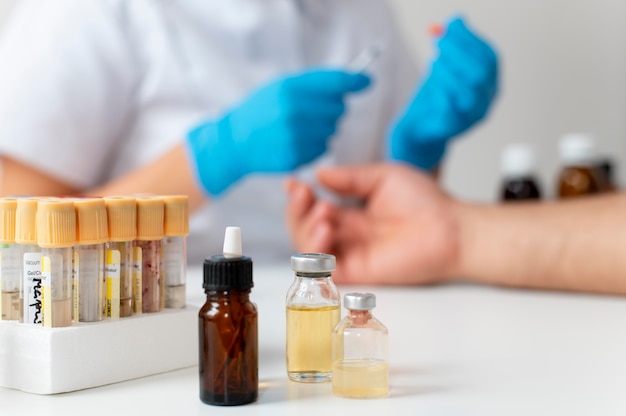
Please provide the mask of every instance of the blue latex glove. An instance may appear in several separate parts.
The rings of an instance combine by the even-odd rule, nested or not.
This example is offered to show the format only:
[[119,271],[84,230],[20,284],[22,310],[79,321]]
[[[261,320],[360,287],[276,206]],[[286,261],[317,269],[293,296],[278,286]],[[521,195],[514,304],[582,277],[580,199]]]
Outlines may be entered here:
[[393,128],[389,143],[389,152],[392,159],[406,162],[425,170],[430,170],[437,166],[442,158],[449,140],[470,128],[484,117],[497,94],[498,84],[498,65],[496,53],[487,43],[479,38],[468,29],[461,18],[457,18],[449,22],[444,35],[437,40],[439,55],[432,64],[430,71],[407,109]]
[[212,196],[218,196],[243,177],[252,173],[269,173],[288,172],[313,160],[325,152],[330,137],[335,133],[338,121],[345,111],[345,99],[347,94],[364,90],[371,82],[366,75],[330,70],[317,70],[277,80],[259,89],[221,119],[201,124],[188,133],[186,140],[187,149],[198,179],[207,193]]

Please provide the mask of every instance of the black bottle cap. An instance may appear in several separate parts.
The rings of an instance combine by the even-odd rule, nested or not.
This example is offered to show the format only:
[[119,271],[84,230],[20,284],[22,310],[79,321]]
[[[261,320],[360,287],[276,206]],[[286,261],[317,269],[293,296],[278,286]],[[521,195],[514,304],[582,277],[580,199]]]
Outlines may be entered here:
[[607,179],[612,183],[614,178],[613,165],[612,161],[611,160],[607,158],[608,159],[603,159],[598,163],[599,168],[603,171],[606,176]]
[[230,257],[226,257],[222,255],[216,255],[204,260],[203,271],[203,287],[205,291],[217,291],[234,290],[241,291],[250,290],[253,286],[253,268],[252,259],[246,256]]

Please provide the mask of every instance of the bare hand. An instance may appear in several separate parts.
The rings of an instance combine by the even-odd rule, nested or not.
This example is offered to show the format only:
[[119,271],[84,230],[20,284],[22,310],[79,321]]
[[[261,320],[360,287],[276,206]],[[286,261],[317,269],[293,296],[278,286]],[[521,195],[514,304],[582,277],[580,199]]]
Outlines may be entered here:
[[337,269],[333,276],[336,281],[342,283],[381,284],[421,284],[438,282],[450,277],[458,257],[459,233],[455,218],[455,203],[443,192],[431,178],[403,165],[373,165],[367,166],[325,169],[319,172],[319,181],[327,188],[340,194],[365,199],[364,208],[331,206],[327,201],[316,200],[312,191],[306,184],[290,180],[287,186],[290,197],[287,214],[288,223],[296,246],[300,251],[327,252],[337,255]]

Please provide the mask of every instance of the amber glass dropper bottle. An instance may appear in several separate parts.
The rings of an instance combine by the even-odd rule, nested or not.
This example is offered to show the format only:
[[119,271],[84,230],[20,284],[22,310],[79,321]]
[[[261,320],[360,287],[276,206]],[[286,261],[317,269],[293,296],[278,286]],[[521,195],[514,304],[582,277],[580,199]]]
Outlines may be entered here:
[[199,313],[199,360],[200,398],[204,403],[214,405],[239,405],[256,401],[258,394],[258,336],[257,307],[249,299],[250,290],[253,286],[251,258],[242,255],[240,228],[236,227],[227,227],[224,243],[223,255],[217,255],[205,260],[203,285],[206,295],[206,301]]
[[570,134],[563,137],[559,144],[559,152],[561,161],[563,166],[558,177],[558,194],[560,198],[568,198],[592,195],[610,191],[611,187],[603,171],[597,167],[597,156],[594,142],[592,138],[586,135],[580,134]]

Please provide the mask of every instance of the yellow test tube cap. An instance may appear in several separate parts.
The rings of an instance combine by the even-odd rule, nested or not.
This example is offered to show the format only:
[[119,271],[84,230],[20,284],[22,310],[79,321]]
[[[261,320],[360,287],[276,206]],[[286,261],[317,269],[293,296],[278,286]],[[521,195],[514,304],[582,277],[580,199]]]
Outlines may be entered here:
[[76,215],[73,200],[63,200],[43,199],[38,201],[36,218],[37,220],[37,244],[42,247],[47,248],[61,248],[74,246],[76,242]]
[[164,203],[161,197],[136,197],[137,209],[137,240],[161,240],[164,236]]
[[165,213],[164,232],[165,236],[186,236],[189,232],[189,220],[188,195],[169,195],[162,197],[164,203]]
[[74,200],[74,206],[76,214],[76,243],[82,245],[105,243],[108,239],[108,226],[106,206],[104,201],[100,198],[80,198]]
[[16,236],[16,220],[17,198],[5,197],[0,198],[0,244],[14,244]]
[[37,245],[37,223],[36,218],[38,203],[38,198],[18,198],[16,209],[16,233],[15,240],[17,244],[32,245]]
[[109,240],[116,242],[132,241],[136,239],[137,233],[137,206],[135,197],[121,196],[106,196],[104,200],[107,212],[109,233]]

